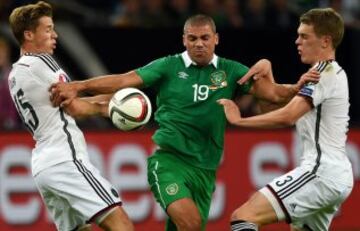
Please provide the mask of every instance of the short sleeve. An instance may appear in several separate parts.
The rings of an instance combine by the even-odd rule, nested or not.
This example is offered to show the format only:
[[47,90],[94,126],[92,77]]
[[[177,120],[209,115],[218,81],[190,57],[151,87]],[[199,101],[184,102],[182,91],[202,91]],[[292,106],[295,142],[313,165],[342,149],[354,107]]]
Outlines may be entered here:
[[305,85],[304,86],[299,92],[298,95],[308,97],[312,99],[313,106],[315,106],[315,107],[319,105],[330,96],[334,88],[334,85],[333,81],[335,80],[333,71],[330,64],[329,63],[329,68],[325,68],[321,71],[320,75],[320,79],[318,83],[309,83]]
[[[239,81],[242,77],[243,78],[246,73],[248,72],[249,68],[246,66],[242,64],[235,62],[234,61],[234,66],[235,76],[237,76],[237,80],[235,81]],[[241,85],[238,85],[238,88],[241,94],[248,94],[253,84],[253,80],[252,78],[245,83]]]
[[142,67],[137,69],[136,72],[142,79],[144,83],[145,87],[151,86],[152,85],[162,77],[166,71],[166,68],[168,68],[168,59],[165,57],[153,61],[145,66]]

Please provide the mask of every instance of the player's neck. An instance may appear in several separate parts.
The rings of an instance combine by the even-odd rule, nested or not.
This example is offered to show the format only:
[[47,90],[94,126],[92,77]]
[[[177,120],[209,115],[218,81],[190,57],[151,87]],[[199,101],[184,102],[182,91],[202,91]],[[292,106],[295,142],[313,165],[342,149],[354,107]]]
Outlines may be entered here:
[[317,58],[312,64],[313,65],[314,65],[319,62],[324,61],[331,61],[335,60],[335,52],[327,52],[329,53],[324,53],[320,55]]
[[20,56],[21,56],[27,53],[38,54],[40,54],[47,53],[47,52],[43,50],[39,50],[39,49],[35,47],[30,44],[23,44],[20,49]]

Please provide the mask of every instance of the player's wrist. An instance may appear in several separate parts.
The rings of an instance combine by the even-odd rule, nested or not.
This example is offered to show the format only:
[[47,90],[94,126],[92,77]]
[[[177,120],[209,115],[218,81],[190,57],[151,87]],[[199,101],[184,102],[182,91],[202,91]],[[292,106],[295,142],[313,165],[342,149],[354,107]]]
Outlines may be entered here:
[[101,105],[100,108],[100,115],[104,117],[109,117],[108,105]]
[[303,84],[298,82],[298,83],[291,85],[291,88],[294,94],[298,93],[300,90]]
[[74,81],[73,83],[72,81],[73,87],[73,88],[77,93],[81,93],[85,91],[86,89],[86,82],[82,81]]

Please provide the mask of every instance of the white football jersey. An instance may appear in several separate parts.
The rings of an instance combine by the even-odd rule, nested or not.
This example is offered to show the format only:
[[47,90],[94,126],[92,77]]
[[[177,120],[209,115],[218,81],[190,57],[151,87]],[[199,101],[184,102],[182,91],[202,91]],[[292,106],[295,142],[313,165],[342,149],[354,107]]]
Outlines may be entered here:
[[9,76],[9,87],[13,100],[20,115],[26,126],[32,134],[36,144],[32,152],[32,172],[34,176],[42,170],[59,163],[76,159],[80,160],[84,158],[88,159],[85,140],[83,134],[76,124],[73,118],[65,113],[60,107],[53,107],[49,98],[49,88],[51,84],[60,81],[69,81],[67,74],[62,70],[54,59],[49,54],[24,54],[17,62],[13,64],[13,68]]
[[345,147],[347,136],[349,116],[349,99],[347,75],[344,70],[340,67],[336,61],[324,61],[316,64],[315,67],[321,74],[320,81],[316,84],[307,84],[300,90],[299,95],[306,97],[310,97],[314,108],[298,120],[296,124],[297,131],[301,138],[303,146],[303,153],[301,165],[305,166],[309,166],[313,174],[325,175],[329,177],[335,177],[345,183],[352,184],[352,178],[348,177],[350,172],[352,173],[350,162],[346,155]]

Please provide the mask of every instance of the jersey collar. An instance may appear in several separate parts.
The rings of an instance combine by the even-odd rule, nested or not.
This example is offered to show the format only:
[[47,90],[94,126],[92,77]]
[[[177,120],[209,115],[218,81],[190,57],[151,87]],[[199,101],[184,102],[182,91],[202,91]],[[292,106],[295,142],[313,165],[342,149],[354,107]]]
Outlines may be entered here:
[[[191,60],[191,59],[187,51],[184,51],[181,55],[183,60],[185,64],[186,69],[187,68],[191,65],[195,65],[196,66],[197,64]],[[216,68],[217,68],[218,60],[218,56],[215,54],[214,54],[212,59],[209,64],[211,64]]]

